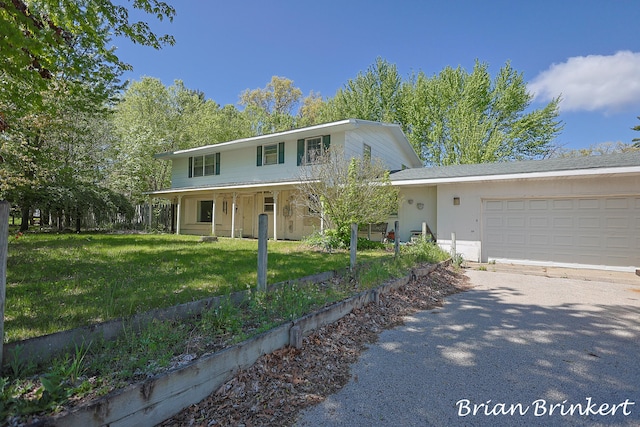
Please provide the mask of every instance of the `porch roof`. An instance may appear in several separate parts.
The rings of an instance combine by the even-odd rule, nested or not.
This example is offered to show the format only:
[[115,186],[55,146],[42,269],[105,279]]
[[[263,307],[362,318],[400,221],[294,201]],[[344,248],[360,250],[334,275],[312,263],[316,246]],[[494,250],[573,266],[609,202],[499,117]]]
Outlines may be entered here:
[[153,196],[167,196],[187,193],[208,192],[224,191],[245,190],[251,189],[260,190],[264,190],[269,187],[273,187],[273,189],[280,189],[284,187],[299,185],[301,181],[297,180],[283,180],[281,181],[272,181],[268,182],[254,181],[247,182],[229,183],[211,186],[186,187],[166,189],[142,193],[142,194]]

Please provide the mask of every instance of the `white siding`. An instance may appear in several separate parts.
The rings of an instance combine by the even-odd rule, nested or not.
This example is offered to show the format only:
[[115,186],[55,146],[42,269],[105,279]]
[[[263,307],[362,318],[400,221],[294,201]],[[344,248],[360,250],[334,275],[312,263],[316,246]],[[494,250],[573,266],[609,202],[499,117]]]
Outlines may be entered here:
[[364,126],[357,129],[346,132],[345,151],[346,157],[362,157],[363,153],[364,144],[370,145],[372,158],[380,158],[389,170],[401,170],[403,165],[409,167],[413,164],[413,160],[409,159],[407,155],[397,147],[397,142],[391,133],[386,129],[378,126],[372,127],[366,127]]
[[[275,182],[289,179],[294,180],[300,178],[300,168],[297,164],[297,139],[282,140],[285,144],[285,163],[279,164],[256,166],[256,144],[248,144],[243,147],[240,143],[238,148],[230,149],[226,147],[220,154],[220,175],[188,178],[188,157],[174,158],[172,166],[172,188],[187,188],[257,182]],[[344,132],[331,134],[331,144],[339,146],[344,144]],[[214,147],[211,152],[216,152]]]

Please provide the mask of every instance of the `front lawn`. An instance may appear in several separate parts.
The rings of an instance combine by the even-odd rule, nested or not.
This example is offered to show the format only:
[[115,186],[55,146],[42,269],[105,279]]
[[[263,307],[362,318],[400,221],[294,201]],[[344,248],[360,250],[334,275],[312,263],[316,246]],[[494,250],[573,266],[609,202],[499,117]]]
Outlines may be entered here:
[[[29,233],[20,236],[11,233],[8,251],[5,320],[5,343],[47,334],[182,303],[255,287],[257,282],[257,240],[233,239],[222,238],[216,243],[200,243],[199,237],[158,234],[75,234]],[[281,241],[268,243],[268,283],[272,284],[321,272],[346,268],[349,264],[349,254],[345,252],[325,253],[310,249],[299,242]],[[391,258],[392,254],[382,251],[358,252],[358,262],[362,263],[381,258]]]

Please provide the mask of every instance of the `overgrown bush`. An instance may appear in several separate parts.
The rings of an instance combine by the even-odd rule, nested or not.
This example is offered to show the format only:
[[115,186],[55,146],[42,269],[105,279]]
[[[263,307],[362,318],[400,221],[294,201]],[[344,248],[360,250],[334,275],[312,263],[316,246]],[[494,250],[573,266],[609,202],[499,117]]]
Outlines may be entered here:
[[[345,234],[344,230],[327,229],[322,232],[317,231],[302,239],[304,243],[310,246],[322,249],[329,252],[338,249],[348,249],[350,246],[350,228],[348,234]],[[357,248],[359,250],[364,250],[383,249],[385,245],[380,242],[370,240],[366,238],[358,237]]]
[[421,239],[416,242],[402,246],[401,251],[403,255],[412,256],[416,262],[420,263],[424,262],[429,263],[437,263],[447,259],[451,256],[436,244],[434,241]]

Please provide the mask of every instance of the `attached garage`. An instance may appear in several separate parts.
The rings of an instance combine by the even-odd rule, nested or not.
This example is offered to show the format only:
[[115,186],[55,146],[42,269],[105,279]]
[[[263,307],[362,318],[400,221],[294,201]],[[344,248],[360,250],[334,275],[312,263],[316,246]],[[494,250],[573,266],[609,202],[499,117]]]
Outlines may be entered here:
[[595,197],[483,200],[483,258],[490,260],[520,260],[562,263],[629,267],[638,265],[640,257],[640,197],[617,196],[615,197]]
[[[458,165],[404,170],[391,175],[392,183],[399,187],[403,202],[399,209],[401,240],[409,240],[413,229],[422,222],[426,222],[436,236],[438,244],[447,251],[453,248],[467,260],[481,262],[489,261],[585,268],[602,268],[624,271],[634,271],[640,267],[640,150],[624,153],[587,157],[577,157],[484,164]],[[424,202],[424,209],[418,209],[409,200]]]

